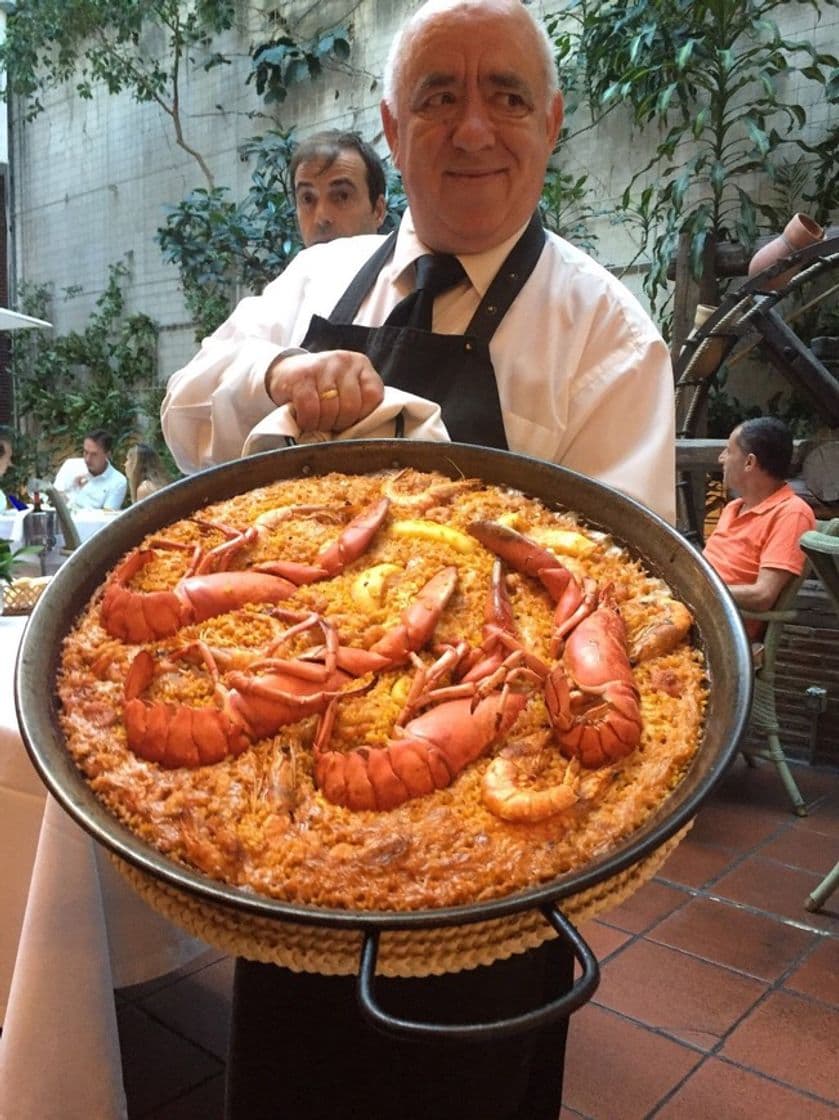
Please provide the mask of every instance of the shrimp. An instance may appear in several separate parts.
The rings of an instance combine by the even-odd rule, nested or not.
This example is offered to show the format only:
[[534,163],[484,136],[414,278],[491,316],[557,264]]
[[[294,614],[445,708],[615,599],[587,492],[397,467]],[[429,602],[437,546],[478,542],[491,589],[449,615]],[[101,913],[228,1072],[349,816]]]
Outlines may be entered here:
[[531,783],[548,764],[550,755],[544,750],[551,736],[548,732],[505,747],[492,761],[482,779],[482,799],[487,808],[495,815],[505,820],[520,823],[531,823],[541,821],[573,807],[579,799],[580,764],[576,758],[569,761],[561,781],[553,785],[536,789]]

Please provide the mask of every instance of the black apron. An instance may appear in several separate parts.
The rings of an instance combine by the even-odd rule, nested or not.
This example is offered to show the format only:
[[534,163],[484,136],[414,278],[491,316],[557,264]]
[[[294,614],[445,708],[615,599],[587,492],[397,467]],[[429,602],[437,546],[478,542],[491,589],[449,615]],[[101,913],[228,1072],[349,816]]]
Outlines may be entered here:
[[392,257],[397,236],[395,230],[358,272],[327,319],[314,315],[301,347],[312,352],[342,349],[366,354],[385,384],[436,402],[441,407],[443,420],[453,441],[508,449],[489,343],[499,324],[531,274],[544,246],[545,234],[536,213],[500,268],[463,335],[446,335],[415,328],[390,326],[368,327],[353,324],[353,320],[384,264]]

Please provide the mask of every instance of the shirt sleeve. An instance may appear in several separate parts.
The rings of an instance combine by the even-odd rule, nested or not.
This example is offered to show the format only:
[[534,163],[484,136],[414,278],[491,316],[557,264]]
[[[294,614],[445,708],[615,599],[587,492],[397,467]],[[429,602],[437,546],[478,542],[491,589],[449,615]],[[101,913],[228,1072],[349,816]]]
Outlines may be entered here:
[[187,474],[239,458],[250,431],[277,406],[265,390],[265,373],[276,357],[303,352],[298,343],[304,338],[313,307],[312,300],[326,285],[318,283],[312,264],[328,267],[337,254],[339,267],[332,268],[330,283],[341,274],[341,243],[362,239],[340,239],[320,249],[337,248],[325,261],[311,249],[297,256],[277,279],[268,284],[261,295],[243,298],[227,320],[204,341],[196,357],[170,377],[161,409],[163,435],[179,468]]
[[578,364],[568,388],[568,421],[557,462],[588,475],[631,496],[671,523],[675,523],[675,411],[673,369],[668,348],[647,316],[629,293],[610,292],[595,306],[579,347]]

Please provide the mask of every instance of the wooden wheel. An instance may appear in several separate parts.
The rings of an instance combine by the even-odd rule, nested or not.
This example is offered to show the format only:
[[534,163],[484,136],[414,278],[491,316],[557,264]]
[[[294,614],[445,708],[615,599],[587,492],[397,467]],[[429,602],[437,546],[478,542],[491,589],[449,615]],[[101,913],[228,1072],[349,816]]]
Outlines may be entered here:
[[[734,358],[755,347],[809,401],[818,417],[829,427],[839,427],[839,381],[794,330],[796,316],[829,300],[839,304],[839,276],[830,276],[831,271],[839,271],[839,236],[834,236],[790,254],[728,293],[705,323],[688,338],[675,364],[677,438],[696,439],[698,424],[711,386],[715,384],[720,370]],[[696,508],[689,471],[680,471],[677,480],[677,511],[679,528],[690,538],[702,541],[702,511]],[[784,277],[782,285],[773,290],[771,282]]]

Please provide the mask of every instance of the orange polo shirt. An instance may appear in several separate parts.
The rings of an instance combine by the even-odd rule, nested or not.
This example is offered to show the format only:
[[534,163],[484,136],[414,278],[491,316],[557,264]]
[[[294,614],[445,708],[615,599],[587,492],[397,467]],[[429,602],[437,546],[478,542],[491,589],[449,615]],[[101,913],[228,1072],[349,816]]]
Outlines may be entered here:
[[704,555],[727,585],[756,583],[761,566],[798,574],[804,570],[805,556],[799,546],[800,535],[815,527],[815,517],[811,508],[786,483],[757,506],[741,514],[742,499],[734,499],[723,508],[717,526],[705,544]]

